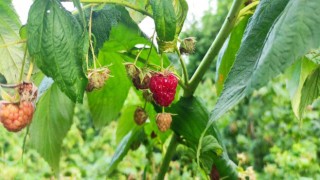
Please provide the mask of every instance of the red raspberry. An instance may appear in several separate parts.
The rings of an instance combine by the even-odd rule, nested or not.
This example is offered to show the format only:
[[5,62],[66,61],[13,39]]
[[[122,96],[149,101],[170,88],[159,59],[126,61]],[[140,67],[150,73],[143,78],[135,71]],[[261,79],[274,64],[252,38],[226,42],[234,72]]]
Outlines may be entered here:
[[174,74],[170,72],[165,72],[163,73],[157,73],[152,76],[150,80],[150,84],[149,87],[151,91],[153,94],[153,98],[158,105],[166,107],[170,105],[174,99],[176,91],[177,83],[178,85],[178,80]]
[[170,128],[172,120],[172,117],[170,113],[158,113],[156,118],[156,122],[159,130],[162,132],[166,131]]
[[0,120],[4,126],[8,131],[17,132],[21,130],[25,127],[30,124],[33,116],[34,111],[34,107],[32,102],[24,101],[23,102],[17,103],[1,102],[0,107]]

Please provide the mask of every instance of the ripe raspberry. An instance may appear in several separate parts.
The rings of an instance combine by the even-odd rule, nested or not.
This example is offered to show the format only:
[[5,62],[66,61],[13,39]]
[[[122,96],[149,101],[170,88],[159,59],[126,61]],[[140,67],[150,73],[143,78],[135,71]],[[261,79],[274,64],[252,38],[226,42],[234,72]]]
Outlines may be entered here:
[[177,83],[178,85],[178,80],[175,75],[170,72],[165,72],[163,73],[158,73],[153,75],[150,80],[150,84],[149,87],[151,91],[153,94],[153,98],[158,105],[166,107],[170,105],[174,99],[176,91]]
[[4,126],[8,131],[14,132],[18,132],[31,123],[34,111],[34,107],[32,102],[24,101],[23,102],[17,103],[2,102],[0,105],[0,120]]
[[134,121],[135,121],[137,125],[142,125],[146,121],[148,117],[144,109],[140,107],[137,107],[136,111],[135,109],[134,117]]
[[31,83],[27,82],[22,82],[24,83],[19,84],[17,87],[20,97],[20,101],[34,101],[37,97],[38,89],[34,84],[30,82]]
[[161,132],[163,132],[169,129],[171,125],[172,119],[172,117],[170,113],[158,113],[156,118],[156,122],[158,127]]
[[86,89],[88,92],[92,92],[93,90],[102,88],[105,84],[105,82],[110,76],[110,70],[107,68],[103,67],[103,68],[94,69],[92,70],[88,70],[88,81],[89,81],[87,86]]

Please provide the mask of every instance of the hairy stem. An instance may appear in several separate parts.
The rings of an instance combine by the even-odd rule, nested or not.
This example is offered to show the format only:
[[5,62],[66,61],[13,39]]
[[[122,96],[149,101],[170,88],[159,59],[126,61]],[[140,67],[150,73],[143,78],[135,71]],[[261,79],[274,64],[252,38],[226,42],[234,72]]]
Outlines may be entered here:
[[80,0],[81,3],[99,3],[114,4],[121,5],[129,8],[139,12],[145,15],[152,17],[152,14],[147,11],[146,10],[141,8],[136,5],[125,0]]
[[173,135],[171,139],[170,143],[167,149],[167,151],[164,158],[163,159],[159,174],[158,175],[157,179],[159,180],[163,180],[167,171],[168,171],[169,166],[170,162],[178,144],[178,138],[176,134],[174,132]]
[[234,1],[230,10],[220,30],[203,59],[189,82],[189,90],[184,92],[184,96],[189,97],[187,96],[192,96],[195,90],[202,79],[206,71],[209,69],[210,65],[213,61],[219,52],[224,43],[234,26],[238,16],[240,10],[243,3],[243,0],[234,0]]

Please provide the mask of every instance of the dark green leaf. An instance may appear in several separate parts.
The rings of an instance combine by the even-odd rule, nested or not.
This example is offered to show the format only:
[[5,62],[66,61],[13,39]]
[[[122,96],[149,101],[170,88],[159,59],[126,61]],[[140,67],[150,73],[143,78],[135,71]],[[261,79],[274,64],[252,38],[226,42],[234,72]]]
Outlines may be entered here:
[[153,18],[155,22],[156,29],[157,35],[161,41],[173,41],[175,37],[176,31],[176,25],[177,21],[175,11],[172,0],[153,0],[151,1],[151,5],[153,12]]
[[320,4],[318,0],[310,0],[306,1],[301,0],[297,1],[289,1],[289,2],[282,14],[269,33],[260,56],[257,62],[252,75],[252,79],[247,91],[251,92],[254,89],[259,88],[266,84],[270,79],[283,72],[287,68],[311,50],[320,47],[320,17]]
[[33,4],[29,12],[28,23],[28,47],[30,55],[34,57],[37,65],[46,75],[53,78],[57,83],[60,88],[68,97],[74,101],[82,102],[84,90],[87,83],[87,80],[82,68],[84,60],[83,58],[84,51],[83,49],[85,36],[80,25],[71,14],[71,13],[65,10],[59,1],[55,0],[48,1],[36,0]]
[[265,40],[268,36],[269,29],[272,28],[274,22],[282,12],[286,6],[288,0],[262,0],[259,4],[246,29],[243,37],[242,42],[237,54],[233,67],[232,67],[224,85],[224,88],[212,113],[212,115],[208,124],[208,128],[216,119],[218,119],[240,101],[246,94],[246,89],[249,84],[251,78],[254,70],[256,66],[259,61],[258,60],[263,49]]
[[30,127],[30,141],[32,148],[36,149],[43,158],[47,161],[54,171],[57,171],[59,167],[59,161],[61,149],[62,142],[67,133],[71,126],[73,117],[75,104],[64,94],[61,92],[56,83],[54,83],[45,93],[41,98],[37,104],[36,110],[33,119],[33,121]]
[[[192,97],[190,98],[181,98],[180,101],[172,105],[167,111],[178,115],[173,116],[173,120],[171,128],[174,132],[182,138],[182,143],[191,148],[196,152],[200,137],[206,126],[208,122],[209,118],[209,113],[201,101],[196,98]],[[226,179],[237,179],[237,173],[236,166],[229,158],[226,150],[223,144],[223,141],[217,128],[214,124],[210,126],[202,143],[200,159],[201,164],[203,169],[207,171],[205,172],[209,174],[213,164],[215,165],[219,171],[220,177],[229,177]],[[221,146],[223,149],[222,151]]]
[[88,93],[88,100],[91,114],[92,114],[93,121],[96,127],[101,127],[107,124],[111,121],[117,118],[123,106],[125,100],[128,94],[131,84],[127,76],[125,68],[123,64],[123,58],[118,54],[109,52],[107,53],[102,50],[99,54],[98,61],[104,66],[110,65],[111,77],[106,81],[106,85],[101,89]]
[[291,104],[296,117],[300,119],[301,117],[299,113],[300,102],[301,96],[301,91],[308,75],[310,75],[315,68],[317,68],[317,65],[307,58],[305,57],[298,61],[289,69],[289,70],[287,74],[289,79],[287,84],[287,88],[289,91],[291,99]]
[[219,96],[223,88],[224,83],[233,64],[236,57],[237,52],[240,46],[242,37],[247,24],[248,20],[250,16],[245,16],[239,23],[232,31],[229,37],[225,42],[221,50],[218,55],[216,76],[217,78],[216,83],[217,93]]
[[299,117],[302,117],[304,111],[307,106],[307,105],[311,104],[314,100],[318,98],[320,94],[320,66],[318,66],[317,69],[315,69],[313,73],[308,76],[304,84],[303,85],[301,92],[301,96],[299,110]]
[[4,76],[8,83],[16,83],[19,79],[19,74],[21,70],[21,66],[24,54],[24,50],[23,45],[19,44],[10,45],[6,46],[5,44],[13,43],[20,40],[19,33],[19,29],[21,25],[19,18],[16,13],[12,5],[11,0],[2,0],[0,3],[0,46],[5,46],[0,48],[0,54],[1,58],[0,63],[0,71]]

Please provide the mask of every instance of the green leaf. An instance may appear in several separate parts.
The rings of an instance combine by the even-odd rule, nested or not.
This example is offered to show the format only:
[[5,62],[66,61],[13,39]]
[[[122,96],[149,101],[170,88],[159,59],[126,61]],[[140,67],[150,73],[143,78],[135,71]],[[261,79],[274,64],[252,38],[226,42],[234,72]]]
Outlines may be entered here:
[[301,91],[308,75],[310,75],[317,66],[317,65],[307,58],[305,57],[298,61],[288,70],[287,76],[288,74],[288,79],[287,88],[289,91],[291,99],[291,103],[293,111],[297,118],[300,119],[301,117],[299,112],[301,96]]
[[5,44],[9,44],[21,40],[19,36],[19,29],[21,25],[19,18],[16,13],[12,5],[11,0],[2,0],[0,3],[0,58],[1,56],[0,65],[0,71],[4,76],[8,83],[15,83],[19,81],[19,74],[21,70],[21,67],[24,53],[24,49],[22,44],[15,44],[6,46]]
[[72,16],[70,12],[66,11],[59,1],[55,0],[48,1],[36,0],[30,8],[28,20],[28,48],[30,55],[34,57],[37,65],[45,75],[53,78],[63,92],[73,101],[82,102],[83,98],[84,90],[87,84],[87,80],[82,68],[84,60],[84,50],[83,50],[85,35],[83,34],[83,30],[77,20]]
[[56,83],[54,83],[45,93],[41,98],[37,104],[36,109],[30,129],[30,143],[32,148],[36,149],[41,156],[47,161],[54,171],[58,171],[59,167],[59,161],[61,149],[62,142],[67,133],[71,126],[73,117],[75,104],[63,93],[61,92]]
[[299,117],[302,117],[304,111],[307,106],[307,105],[311,104],[314,100],[318,98],[320,94],[320,66],[318,66],[317,69],[315,69],[313,73],[308,76],[305,82],[301,91],[301,96],[299,110]]
[[122,160],[128,152],[130,149],[131,144],[137,139],[142,132],[143,134],[143,130],[141,127],[137,127],[132,130],[124,137],[116,148],[114,156],[112,158],[111,162],[107,168],[107,175],[111,174],[117,166]]
[[287,68],[311,50],[320,47],[320,30],[319,32],[320,24],[320,4],[318,0],[309,0],[307,1],[302,0],[290,1],[289,2],[278,21],[274,25],[268,36],[261,54],[256,64],[252,77],[251,83],[248,89],[250,93],[254,89],[259,88],[266,84],[270,79],[283,72]]
[[179,36],[180,33],[184,24],[186,18],[188,13],[188,5],[186,1],[184,0],[174,0],[173,3],[174,8],[176,16],[176,36]]
[[220,95],[222,90],[224,86],[223,86],[226,79],[235,60],[237,52],[240,46],[242,37],[250,16],[245,16],[239,23],[232,31],[229,37],[225,42],[222,48],[219,53],[217,63],[217,72],[216,70],[217,76],[216,74],[217,79],[216,82],[217,94]]
[[256,66],[259,61],[258,60],[263,49],[265,39],[268,37],[269,29],[272,28],[274,22],[282,12],[286,6],[288,0],[262,0],[259,4],[255,12],[246,28],[245,33],[243,36],[241,45],[236,56],[235,62],[230,71],[224,85],[224,88],[212,113],[210,120],[207,126],[209,127],[214,121],[218,119],[229,110],[239,102],[246,94],[246,89],[249,85],[250,79]]
[[[171,128],[179,137],[183,137],[181,143],[182,143],[191,148],[196,152],[200,137],[206,126],[208,122],[209,118],[209,113],[203,103],[199,99],[194,97],[186,98],[182,97],[179,101],[171,106],[167,111],[171,113],[176,114],[173,118]],[[220,177],[229,177],[226,179],[237,179],[237,173],[236,166],[229,158],[226,149],[223,144],[223,141],[217,128],[214,124],[211,125],[206,133],[203,143],[202,142],[200,161],[203,169],[209,174],[213,164],[215,165],[219,171]]]
[[136,128],[137,125],[136,124],[134,121],[134,113],[137,107],[136,105],[132,105],[124,107],[122,111],[121,110],[121,115],[118,121],[118,125],[116,133],[116,142],[119,143],[132,129]]
[[98,61],[104,66],[110,65],[109,69],[110,69],[112,77],[107,80],[105,85],[102,89],[94,91],[88,94],[88,101],[94,124],[97,127],[102,127],[107,124],[111,121],[117,119],[125,101],[127,97],[131,84],[127,76],[125,68],[123,64],[123,58],[118,54],[109,52],[107,53],[102,50],[99,54]]
[[153,18],[155,22],[155,26],[158,38],[163,41],[173,41],[175,37],[176,31],[176,26],[177,20],[172,0],[151,0],[151,5],[153,12]]
[[[141,9],[144,9],[151,14],[152,14],[152,12],[149,0],[128,0],[126,1],[130,2]],[[139,12],[128,8],[129,9],[127,9],[131,17],[136,23],[140,23],[146,16],[147,15],[144,15]]]

